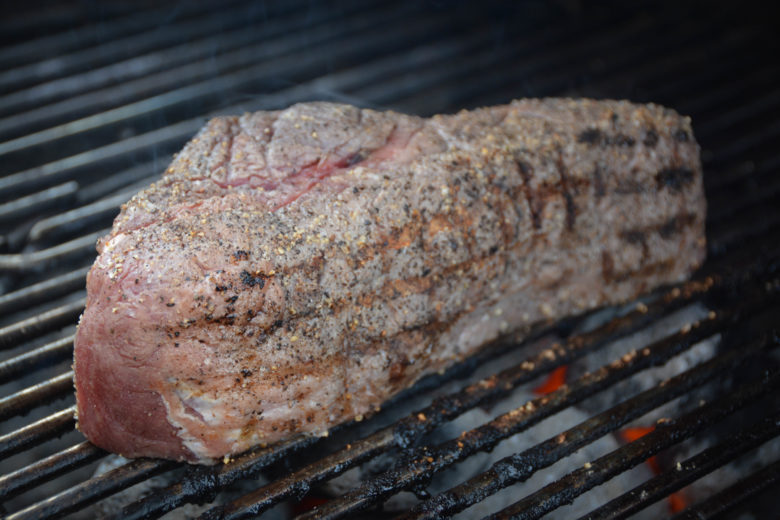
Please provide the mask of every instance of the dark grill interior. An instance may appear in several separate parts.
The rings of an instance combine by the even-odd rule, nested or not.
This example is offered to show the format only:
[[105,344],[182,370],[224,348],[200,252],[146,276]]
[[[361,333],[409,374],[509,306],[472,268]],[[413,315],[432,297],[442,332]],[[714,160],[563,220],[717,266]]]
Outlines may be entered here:
[[[0,513],[10,518],[93,517],[155,518],[190,503],[219,502],[189,514],[206,518],[248,518],[275,507],[273,519],[297,513],[303,518],[370,517],[439,518],[457,513],[527,479],[603,437],[615,438],[666,402],[679,404],[643,434],[536,488],[519,490],[490,518],[540,518],[637,466],[656,464],[653,476],[569,517],[625,518],[659,501],[662,513],[687,518],[770,518],[777,514],[774,496],[780,484],[780,365],[777,351],[780,189],[780,104],[777,25],[758,3],[696,2],[360,2],[152,2],[50,2],[35,0],[7,9],[0,21],[0,434]],[[335,429],[329,439],[299,438],[251,451],[214,467],[191,467],[159,460],[120,461],[99,477],[92,474],[107,455],[76,432],[70,361],[75,323],[84,305],[84,283],[97,238],[106,232],[120,205],[161,174],[174,153],[213,115],[278,108],[300,101],[324,99],[427,115],[539,96],[585,96],[661,103],[691,116],[702,151],[708,202],[708,261],[692,281],[663,291],[616,311],[538,327],[525,342],[504,337],[471,362],[421,382],[369,420]],[[694,306],[705,310],[701,317],[649,339],[588,372],[570,369],[567,384],[551,393],[517,401],[515,391],[544,379],[554,370],[590,360],[609,345]],[[584,420],[557,428],[555,435],[432,491],[431,482],[456,464],[483,453],[552,416],[573,409],[588,410]],[[718,342],[713,354],[601,407],[589,404],[619,384],[630,384],[654,367],[676,363],[705,339]],[[387,456],[393,459],[334,496],[322,484],[356,466]],[[729,464],[743,471],[703,496],[688,486]],[[483,409],[493,418],[447,436],[441,430],[462,413]],[[393,495],[410,490],[418,497],[400,511],[389,506]],[[137,483],[158,482],[142,496],[119,493]],[[507,397],[511,405],[504,414],[489,408]],[[772,455],[745,462],[759,447]]]

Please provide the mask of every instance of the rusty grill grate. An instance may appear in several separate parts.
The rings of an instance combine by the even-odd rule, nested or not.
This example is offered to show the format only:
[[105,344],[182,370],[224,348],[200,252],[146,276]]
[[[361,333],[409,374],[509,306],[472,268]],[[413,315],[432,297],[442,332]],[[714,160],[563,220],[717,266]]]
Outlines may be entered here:
[[[110,513],[116,518],[156,518],[190,503],[207,503],[241,481],[242,490],[196,514],[205,519],[254,517],[283,502],[297,503],[345,471],[389,454],[395,461],[311,510],[295,510],[303,518],[362,517],[439,518],[451,516],[529,478],[604,436],[614,435],[647,414],[706,385],[719,387],[720,393],[656,424],[653,430],[532,491],[518,495],[490,518],[539,518],[634,467],[692,439],[711,438],[708,446],[594,508],[582,519],[626,518],[777,439],[780,434],[780,366],[775,328],[780,321],[780,155],[777,150],[780,122],[778,42],[772,25],[747,3],[614,2],[436,3],[343,1],[339,3],[211,1],[164,5],[149,1],[96,4],[32,0],[0,19],[0,472],[0,512],[9,518],[96,517],[95,503],[160,474],[176,477],[140,497],[120,499]],[[98,476],[91,475],[108,454],[85,441],[75,429],[70,363],[74,326],[84,304],[84,284],[97,237],[105,233],[121,204],[159,175],[173,153],[212,115],[282,107],[301,100],[328,99],[427,115],[523,97],[551,95],[613,97],[662,103],[691,115],[703,150],[708,200],[708,262],[692,281],[660,291],[587,329],[584,317],[536,329],[529,339],[501,338],[469,363],[421,382],[368,421],[339,427],[329,439],[301,437],[250,451],[215,467],[189,467],[161,460],[129,460]],[[427,491],[432,478],[545,420],[686,354],[701,341],[721,338],[715,355],[596,412],[547,439],[507,457],[432,494]],[[515,390],[651,326],[696,303],[709,309],[704,318],[668,332],[543,396],[512,403],[511,409],[448,439],[434,436],[445,424],[472,410],[512,397]],[[678,518],[711,518],[741,509],[768,515],[758,499],[780,483],[780,461],[773,458],[698,503],[684,503]],[[408,489],[420,497],[412,507],[391,513],[375,509]],[[478,369],[514,352],[528,353],[483,375]],[[544,351],[530,349],[535,340],[553,332],[563,338]],[[399,404],[415,395],[421,405],[410,413]]]

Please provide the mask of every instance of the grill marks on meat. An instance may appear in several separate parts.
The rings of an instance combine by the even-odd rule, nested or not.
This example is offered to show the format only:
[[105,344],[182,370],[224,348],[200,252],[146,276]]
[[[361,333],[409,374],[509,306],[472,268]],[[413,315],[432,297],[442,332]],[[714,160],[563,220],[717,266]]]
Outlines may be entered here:
[[497,335],[597,306],[627,300],[653,287],[685,278],[703,260],[704,203],[697,147],[688,120],[662,107],[623,102],[549,99],[517,101],[513,104],[427,119],[325,103],[302,104],[280,111],[213,119],[177,156],[161,181],[136,196],[122,210],[110,235],[99,243],[100,255],[88,277],[88,304],[77,333],[75,363],[80,428],[95,444],[128,456],[156,456],[206,463],[261,443],[271,443],[298,431],[323,433],[332,425],[369,413],[422,376],[460,360]]

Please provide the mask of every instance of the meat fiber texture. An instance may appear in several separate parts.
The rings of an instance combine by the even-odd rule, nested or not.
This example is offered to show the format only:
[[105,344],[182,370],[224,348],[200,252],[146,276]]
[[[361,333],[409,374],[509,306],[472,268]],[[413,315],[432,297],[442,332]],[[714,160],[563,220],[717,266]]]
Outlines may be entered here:
[[94,444],[127,457],[153,456],[205,464],[300,432],[323,436],[334,425],[371,414],[386,400],[424,376],[458,362],[503,333],[632,298],[655,287],[685,279],[703,261],[705,208],[699,153],[688,119],[660,106],[616,101],[527,99],[500,106],[426,118],[328,103],[303,103],[284,110],[215,118],[179,153],[161,179],[125,204],[110,234],[98,242],[99,255],[87,279],[88,302],[74,341],[78,427]]

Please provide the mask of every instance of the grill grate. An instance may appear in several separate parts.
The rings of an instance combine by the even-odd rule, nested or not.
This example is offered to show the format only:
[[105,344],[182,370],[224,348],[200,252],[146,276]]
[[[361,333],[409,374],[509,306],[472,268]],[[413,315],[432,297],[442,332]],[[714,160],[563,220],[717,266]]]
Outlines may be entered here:
[[641,486],[605,505],[587,516],[591,520],[614,518],[624,518],[639,511],[643,505],[656,501],[692,482],[704,475],[746,453],[772,438],[780,434],[780,415],[761,420],[759,425],[753,426],[747,431],[740,432],[728,438],[723,442],[683,462],[677,467],[658,476]]
[[[642,462],[656,453],[700,431],[745,405],[757,397],[776,389],[780,380],[776,371],[768,380],[760,380],[743,388],[719,402],[705,406],[676,420],[673,425],[660,429],[627,446],[613,452],[574,472],[490,517],[493,518],[521,518],[525,519],[538,518],[555,508],[567,503],[579,494],[633,466]],[[771,422],[776,422],[779,416],[771,417]],[[777,432],[776,426],[773,432]]]
[[735,506],[754,496],[758,493],[777,485],[780,480],[780,462],[775,462],[745,479],[710,498],[702,503],[688,509],[675,517],[675,520],[693,520],[701,518],[714,518],[723,513],[729,511]]
[[[0,511],[10,518],[95,517],[92,504],[157,475],[176,474],[176,479],[136,500],[126,499],[113,514],[122,518],[157,518],[186,504],[209,502],[241,481],[248,485],[200,514],[202,518],[248,518],[309,495],[317,486],[384,454],[398,460],[352,489],[303,514],[301,518],[359,517],[403,490],[413,490],[421,499],[401,518],[438,518],[455,514],[535,474],[669,402],[692,394],[715,378],[730,382],[716,398],[689,409],[642,437],[609,452],[495,513],[492,518],[539,518],[631,468],[689,439],[715,435],[712,445],[602,504],[582,518],[626,518],[779,437],[777,337],[780,247],[780,155],[775,148],[780,128],[779,66],[767,57],[779,50],[773,27],[747,6],[728,3],[607,2],[594,6],[563,2],[421,4],[410,2],[190,2],[174,8],[151,2],[114,2],[91,13],[80,3],[33,0],[28,8],[0,22],[0,314]],[[591,330],[580,330],[585,318],[534,328],[530,339],[502,338],[466,364],[420,382],[370,421],[336,428],[340,441],[298,437],[270,447],[258,447],[212,469],[145,459],[128,461],[99,476],[89,476],[106,454],[75,432],[70,360],[75,320],[83,309],[85,276],[95,248],[123,201],[158,177],[173,153],[212,115],[282,107],[301,100],[328,99],[425,115],[546,94],[622,97],[665,104],[691,115],[702,146],[708,202],[708,262],[692,281],[658,292]],[[541,441],[429,496],[426,490],[432,478],[563,410],[588,402],[597,394],[681,356],[704,339],[721,337],[718,354]],[[474,409],[487,406],[560,367],[588,357],[697,303],[712,309],[708,315],[542,397],[513,404],[512,409],[451,439],[435,438],[445,424]],[[707,518],[741,507],[779,483],[778,460],[767,460],[737,482],[682,512],[679,518]],[[479,369],[552,331],[565,339],[485,375]],[[409,414],[401,403],[416,396],[422,404]],[[247,484],[264,473],[272,482]],[[753,377],[735,377],[737,366]]]

